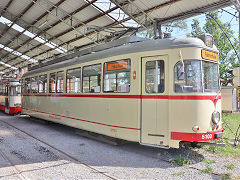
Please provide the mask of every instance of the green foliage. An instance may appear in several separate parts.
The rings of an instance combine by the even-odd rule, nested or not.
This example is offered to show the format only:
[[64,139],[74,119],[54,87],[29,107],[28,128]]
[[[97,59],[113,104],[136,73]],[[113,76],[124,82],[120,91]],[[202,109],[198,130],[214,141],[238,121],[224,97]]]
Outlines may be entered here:
[[203,148],[204,150],[209,152],[214,153],[221,155],[223,155],[229,157],[240,157],[240,149],[239,145],[238,147],[235,147],[229,144],[228,143],[225,147],[215,146],[204,146]]
[[209,164],[210,164],[217,163],[213,160],[204,159],[202,162]]
[[199,24],[200,24],[198,20],[196,19],[191,20],[194,22],[191,24],[192,30],[190,34],[186,36],[191,37],[198,37],[203,34],[203,32]]
[[176,176],[180,176],[184,175],[184,172],[176,172],[178,173],[174,173],[171,175]]
[[228,37],[231,41],[237,52],[239,48],[238,41],[239,40],[234,37],[234,32],[232,31],[230,23],[224,23],[219,19],[217,10],[206,14],[206,21],[205,25],[201,28],[197,19],[193,19],[192,28],[192,29],[191,33],[187,36],[192,37],[199,37],[203,32],[208,33],[212,35],[214,39],[214,43],[218,49],[219,51],[220,72],[220,76],[221,78],[226,80],[226,79],[231,77],[232,75],[228,73],[229,69],[231,69],[238,66],[239,65],[237,56],[231,44],[228,39]]
[[214,153],[217,152],[216,148],[217,150],[217,146],[203,146],[203,149],[206,151]]
[[182,30],[187,29],[187,23],[185,21],[181,20],[174,22],[171,24],[166,26],[173,28],[177,28]]
[[222,175],[222,180],[231,180],[232,178],[231,179],[231,174],[229,173]]
[[170,160],[170,162],[173,166],[174,165],[182,166],[186,164],[191,164],[191,161],[186,159],[180,155],[181,156],[179,156],[176,158]]
[[[222,120],[225,124],[224,126],[224,130],[223,137],[226,138],[230,138],[234,139],[234,137],[233,132],[235,134],[240,123],[240,117],[239,115],[229,114],[222,114]],[[232,129],[233,133],[231,132]],[[231,130],[229,129],[230,127],[231,129]]]
[[211,167],[207,166],[206,168],[201,170],[202,173],[213,173],[213,169]]
[[[221,155],[232,157],[240,157],[240,145],[239,145],[236,147],[235,147],[225,138],[229,138],[234,139],[234,135],[240,123],[240,117],[239,115],[229,114],[222,114],[222,120],[225,124],[224,127],[223,138],[221,138],[214,141],[218,143],[220,142],[224,142],[226,145],[225,147],[213,146],[203,146],[203,148],[204,150],[209,152],[214,153]],[[233,133],[231,132],[232,129]],[[230,129],[231,127],[231,130]]]
[[236,168],[233,164],[232,164],[225,165],[226,168],[232,170]]

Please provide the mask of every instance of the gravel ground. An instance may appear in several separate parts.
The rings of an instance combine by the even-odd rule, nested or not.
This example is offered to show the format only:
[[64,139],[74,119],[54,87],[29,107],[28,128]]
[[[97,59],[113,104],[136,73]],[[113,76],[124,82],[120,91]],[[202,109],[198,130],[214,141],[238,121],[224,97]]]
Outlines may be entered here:
[[[221,175],[225,173],[230,173],[235,177],[240,177],[240,163],[239,159],[233,158],[220,158],[215,155],[207,153],[197,149],[171,149],[167,150],[142,146],[136,143],[131,143],[118,146],[111,145],[79,136],[75,133],[75,129],[57,124],[47,124],[42,121],[31,118],[23,117],[10,116],[0,113],[0,179],[112,179],[197,179],[221,179]],[[187,159],[191,159],[192,165],[181,166],[171,165],[170,160],[180,155]],[[204,169],[208,166],[214,170],[214,173],[202,173],[200,169]],[[216,161],[217,163],[209,164],[201,162],[204,158]],[[40,140],[35,139],[28,135],[8,125],[10,124],[33,136]],[[225,165],[231,163],[237,168],[231,170],[227,169]]]

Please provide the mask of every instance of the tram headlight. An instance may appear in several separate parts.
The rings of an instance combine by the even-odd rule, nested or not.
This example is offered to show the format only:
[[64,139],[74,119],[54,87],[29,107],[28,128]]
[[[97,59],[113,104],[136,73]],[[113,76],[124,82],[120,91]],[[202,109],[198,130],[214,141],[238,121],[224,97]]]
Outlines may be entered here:
[[212,121],[214,124],[218,124],[220,121],[220,113],[218,111],[214,111],[212,114]]

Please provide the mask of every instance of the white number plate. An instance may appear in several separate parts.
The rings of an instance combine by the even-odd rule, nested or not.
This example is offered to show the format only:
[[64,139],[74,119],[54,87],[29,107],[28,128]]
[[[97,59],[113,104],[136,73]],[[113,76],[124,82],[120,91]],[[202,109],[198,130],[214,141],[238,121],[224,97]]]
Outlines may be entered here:
[[214,135],[210,134],[203,134],[202,136],[202,140],[212,139],[212,136]]

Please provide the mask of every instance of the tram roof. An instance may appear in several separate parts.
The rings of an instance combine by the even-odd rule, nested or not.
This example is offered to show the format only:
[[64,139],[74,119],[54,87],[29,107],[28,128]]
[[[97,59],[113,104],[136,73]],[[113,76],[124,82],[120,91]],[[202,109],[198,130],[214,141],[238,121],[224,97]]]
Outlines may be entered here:
[[145,30],[153,26],[154,21],[157,19],[163,24],[171,23],[171,22],[183,19],[214,10],[226,7],[234,4],[235,0],[154,0],[76,0],[20,0],[0,0],[0,72],[7,72],[31,65],[35,65],[42,61],[46,62],[73,52],[104,43],[107,40],[118,39],[120,35],[130,36],[136,29]]
[[[146,51],[157,50],[169,49],[182,48],[191,47],[208,48],[201,39],[195,38],[184,38],[180,39],[172,38],[168,38],[166,39],[144,40],[145,41],[131,43],[111,48],[106,49],[98,52],[93,52],[89,54],[67,60],[54,64],[45,67],[41,67],[37,69],[28,72],[23,75],[23,77],[24,77],[39,73],[49,71],[56,69],[78,64],[91,61],[110,57],[120,55],[134,53]],[[217,52],[217,50],[215,46],[214,46],[213,50]]]

